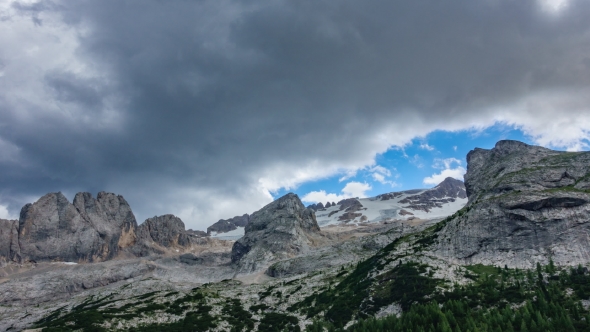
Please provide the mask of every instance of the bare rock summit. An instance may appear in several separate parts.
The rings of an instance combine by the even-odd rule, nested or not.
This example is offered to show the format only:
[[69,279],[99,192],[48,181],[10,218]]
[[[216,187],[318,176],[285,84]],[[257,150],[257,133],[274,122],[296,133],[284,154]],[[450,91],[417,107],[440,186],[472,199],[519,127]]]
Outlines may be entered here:
[[478,149],[472,150],[467,156],[468,165],[465,182],[469,203],[454,219],[448,221],[439,233],[435,252],[439,255],[462,264],[474,264],[478,263],[525,268],[530,268],[537,263],[546,264],[551,258],[557,265],[573,265],[588,263],[590,259],[590,152],[560,152],[515,141],[499,141],[492,150]]
[[262,270],[275,261],[297,256],[306,252],[321,238],[319,227],[313,210],[305,208],[296,194],[289,193],[264,207],[250,216],[250,220],[245,229],[245,235],[234,243],[232,250],[232,262],[236,265],[239,273],[247,273]]

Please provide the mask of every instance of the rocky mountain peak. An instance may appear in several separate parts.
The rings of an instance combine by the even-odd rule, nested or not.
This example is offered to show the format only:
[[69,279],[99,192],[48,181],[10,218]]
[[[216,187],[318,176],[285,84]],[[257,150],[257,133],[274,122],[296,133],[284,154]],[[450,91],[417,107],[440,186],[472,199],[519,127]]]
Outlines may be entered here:
[[199,232],[186,232],[183,221],[172,215],[167,215],[150,218],[139,227],[129,204],[122,196],[101,191],[95,199],[90,193],[84,192],[76,194],[72,204],[61,192],[46,194],[34,203],[26,205],[22,208],[19,221],[10,221],[0,220],[0,265],[9,261],[24,262],[57,261],[82,262],[96,262],[112,259],[119,255],[130,256],[144,256],[164,252],[166,248],[187,248],[200,240]]
[[99,233],[88,220],[62,193],[58,192],[46,194],[33,204],[28,204],[23,207],[20,214],[18,233],[19,249],[12,255],[20,261],[55,260],[74,261],[90,261],[101,260],[110,254],[108,246],[101,238]]
[[468,166],[465,181],[469,203],[463,213],[448,223],[440,235],[439,250],[442,255],[471,264],[479,263],[520,267],[532,267],[536,262],[547,263],[550,256],[557,264],[572,265],[586,262],[590,254],[590,222],[590,152],[566,152],[556,151],[515,141],[500,141],[493,149],[475,149],[467,155]]
[[161,215],[146,219],[138,228],[138,236],[143,240],[149,240],[163,247],[176,247],[180,246],[182,247],[190,245],[189,235],[185,230],[185,224],[181,219],[171,214]]
[[461,181],[451,177],[447,177],[442,182],[428,192],[438,193],[442,197],[463,198],[467,197],[464,183]]
[[249,222],[245,229],[245,235],[236,242],[232,249],[232,262],[238,265],[240,272],[250,272],[264,268],[271,262],[277,259],[289,257],[305,252],[313,243],[315,238],[319,236],[320,229],[313,210],[305,208],[296,194],[289,193],[252,214]]
[[221,219],[212,225],[207,228],[207,234],[211,235],[213,233],[224,233],[232,231],[240,227],[244,227],[248,224],[250,216],[247,214],[240,216],[236,216],[232,218],[225,220],[226,219]]

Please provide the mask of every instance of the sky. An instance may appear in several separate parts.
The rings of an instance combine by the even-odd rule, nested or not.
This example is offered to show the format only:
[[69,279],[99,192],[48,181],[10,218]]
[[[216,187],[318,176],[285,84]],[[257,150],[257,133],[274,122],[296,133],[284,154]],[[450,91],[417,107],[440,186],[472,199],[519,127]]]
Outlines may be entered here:
[[21,207],[50,192],[62,191],[71,200],[77,192],[113,192],[125,196],[139,221],[169,212],[182,218],[188,228],[203,229],[219,219],[254,212],[286,192],[295,192],[307,203],[432,186],[446,176],[461,177],[466,168],[465,154],[474,147],[491,148],[499,139],[513,139],[560,150],[587,150],[590,139],[590,0],[383,1],[319,0],[286,1],[182,0],[32,0],[20,1],[0,0],[0,218],[18,218]]

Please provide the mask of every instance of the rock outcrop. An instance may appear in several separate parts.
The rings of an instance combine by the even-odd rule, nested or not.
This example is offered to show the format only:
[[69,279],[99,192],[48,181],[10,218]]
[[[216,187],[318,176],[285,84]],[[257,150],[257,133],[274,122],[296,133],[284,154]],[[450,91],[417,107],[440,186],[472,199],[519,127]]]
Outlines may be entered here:
[[190,245],[190,235],[185,230],[185,226],[181,219],[171,214],[160,216],[156,216],[148,219],[138,227],[138,236],[140,240],[146,240],[151,241],[163,247],[184,247]]
[[73,204],[84,219],[88,221],[97,232],[106,245],[106,251],[103,258],[108,259],[113,258],[119,251],[133,246],[136,242],[136,236],[135,231],[137,227],[136,219],[129,205],[123,196],[105,192],[99,192],[96,199],[88,192],[76,194]]
[[428,213],[432,208],[440,208],[447,203],[453,202],[458,198],[462,199],[467,198],[467,194],[465,186],[462,181],[449,177],[446,178],[446,179],[435,187],[415,195],[409,196],[399,201],[400,203],[405,204],[408,204],[403,207],[415,210],[421,210]]
[[134,254],[138,256],[145,256],[153,254],[161,254],[165,252],[169,249],[179,250],[191,247],[192,245],[201,243],[200,237],[193,232],[186,231],[183,221],[179,218],[170,214],[161,216],[157,216],[148,219],[143,223],[137,227],[137,244],[131,249]]
[[590,262],[590,152],[560,152],[515,141],[499,141],[492,150],[478,149],[472,150],[467,156],[468,167],[465,177],[465,184],[469,201],[467,206],[439,232],[435,253],[448,259],[470,264],[481,263],[525,268],[534,266],[538,262],[545,265],[551,258],[558,265],[573,265]]
[[18,252],[18,220],[10,220],[0,219],[0,267],[12,259],[12,253]]
[[264,207],[250,216],[250,220],[245,229],[245,235],[234,243],[232,250],[232,263],[237,266],[238,272],[247,273],[258,271],[265,268],[276,260],[288,258],[307,252],[321,237],[320,230],[316,220],[314,211],[304,207],[297,195],[289,193]]
[[188,248],[194,244],[202,244],[201,236],[206,234],[193,231],[186,231],[183,221],[172,215],[166,215],[149,219],[139,226],[129,205],[122,196],[104,192],[100,192],[95,199],[90,193],[78,193],[71,204],[61,192],[44,195],[37,202],[23,206],[19,221],[0,220],[0,265],[12,261],[19,263],[49,261],[84,262],[96,262],[108,260],[121,256],[127,257],[140,256],[163,253],[168,249]]
[[250,215],[245,214],[241,216],[237,216],[227,220],[221,219],[217,222],[207,228],[207,234],[211,235],[213,233],[226,233],[234,230],[238,227],[244,227],[248,224]]
[[77,209],[62,193],[51,193],[42,197],[35,203],[26,205],[22,208],[19,221],[18,238],[19,248],[10,255],[20,262],[48,260],[70,261],[74,262],[87,261],[100,261],[111,255],[108,244],[101,237],[99,232],[93,227],[92,222],[83,215]]

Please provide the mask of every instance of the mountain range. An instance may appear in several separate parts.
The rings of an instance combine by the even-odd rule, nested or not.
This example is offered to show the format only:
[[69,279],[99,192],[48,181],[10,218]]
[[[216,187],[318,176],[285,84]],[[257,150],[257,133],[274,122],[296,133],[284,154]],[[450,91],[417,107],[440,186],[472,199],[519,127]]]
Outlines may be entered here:
[[[19,221],[0,220],[0,329],[17,331],[32,327],[52,331],[86,330],[91,331],[231,331],[328,331],[335,330],[368,331],[412,330],[453,331],[465,330],[559,331],[590,330],[590,152],[560,152],[515,141],[500,141],[490,150],[476,148],[468,154],[465,183],[448,177],[435,188],[386,193],[372,198],[356,198],[305,207],[295,193],[285,195],[255,212],[215,223],[204,232],[185,230],[183,222],[172,214],[151,218],[138,225],[124,197],[102,192],[95,199],[88,193],[77,194],[72,204],[60,193],[52,193],[22,208]],[[238,233],[237,240],[222,240],[223,234]]]

